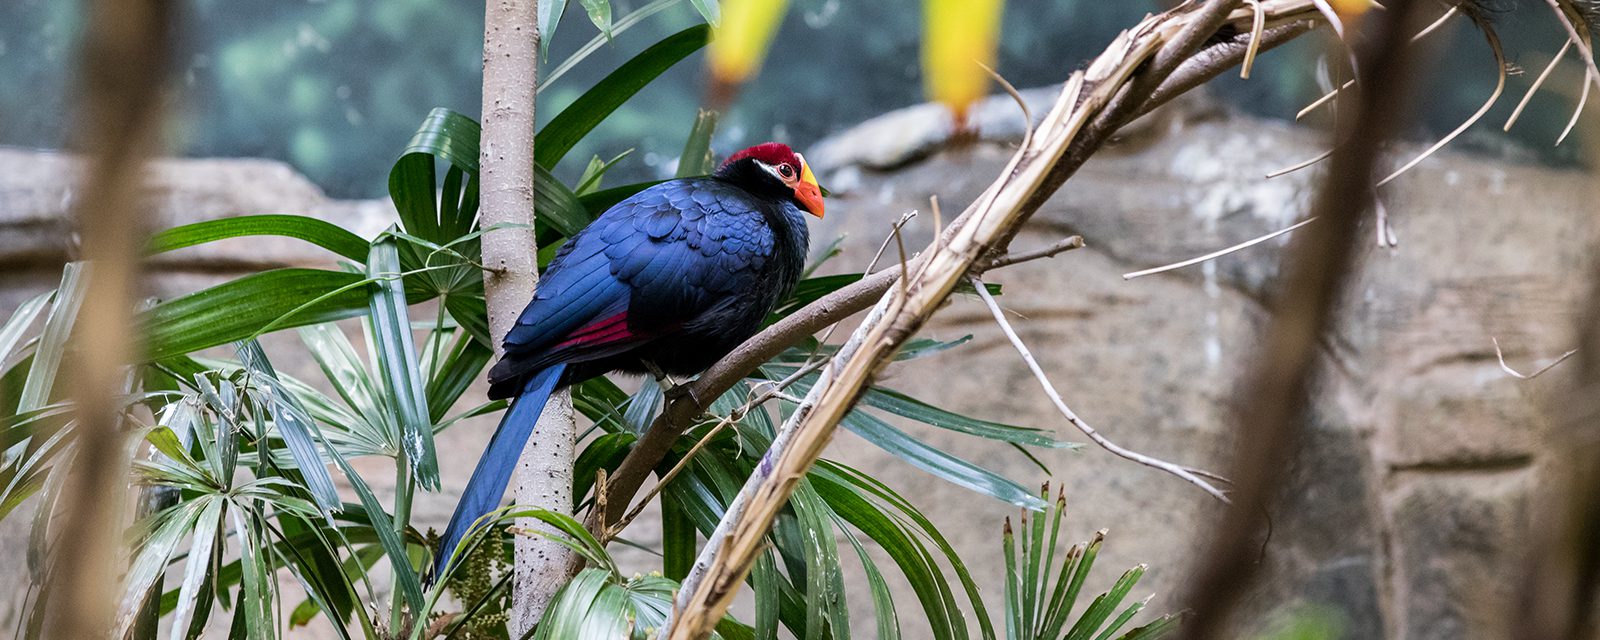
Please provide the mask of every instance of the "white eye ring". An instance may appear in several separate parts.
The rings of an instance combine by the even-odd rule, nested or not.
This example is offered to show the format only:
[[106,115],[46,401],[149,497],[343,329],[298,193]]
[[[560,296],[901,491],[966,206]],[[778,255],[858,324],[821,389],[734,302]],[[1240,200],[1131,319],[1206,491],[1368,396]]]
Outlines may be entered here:
[[786,179],[793,178],[794,174],[793,168],[789,164],[785,163],[778,166],[778,171],[781,177]]
[[786,176],[781,173],[780,169],[761,161],[757,160],[756,164],[769,174],[786,183],[793,180],[792,169],[785,164],[780,166],[789,170],[791,175]]

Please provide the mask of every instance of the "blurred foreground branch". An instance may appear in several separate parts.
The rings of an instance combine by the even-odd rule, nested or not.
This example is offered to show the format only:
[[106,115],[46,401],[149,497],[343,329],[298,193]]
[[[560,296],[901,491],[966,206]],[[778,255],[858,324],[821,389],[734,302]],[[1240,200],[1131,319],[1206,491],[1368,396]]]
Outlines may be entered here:
[[132,313],[140,290],[138,257],[144,240],[141,165],[157,139],[160,117],[159,99],[169,51],[173,4],[162,0],[100,0],[91,4],[80,69],[79,150],[94,156],[73,212],[81,236],[83,257],[90,263],[89,279],[69,359],[76,404],[75,450],[56,504],[66,506],[49,549],[45,634],[61,638],[106,637],[116,612],[123,558],[119,551],[127,513],[125,500],[129,459],[119,396],[126,391],[127,367],[140,347]]
[[1286,252],[1278,296],[1271,306],[1272,320],[1260,341],[1255,363],[1242,379],[1235,394],[1236,448],[1230,476],[1234,481],[1233,502],[1205,551],[1195,556],[1204,559],[1186,595],[1191,616],[1180,629],[1185,638],[1219,638],[1232,606],[1246,593],[1257,571],[1258,533],[1266,528],[1270,504],[1292,465],[1303,427],[1321,336],[1331,327],[1338,301],[1355,266],[1361,219],[1374,201],[1374,176],[1383,143],[1396,131],[1407,110],[1414,52],[1406,47],[1423,2],[1389,2],[1387,11],[1370,12],[1358,24],[1367,43],[1357,50],[1360,95],[1337,137],[1345,142],[1334,151],[1328,174],[1314,201],[1312,216],[1322,221],[1299,232]]
[[[1600,545],[1595,544],[1600,538],[1600,262],[1591,262],[1589,290],[1585,306],[1577,315],[1577,347],[1530,374],[1520,374],[1504,364],[1497,340],[1495,346],[1503,371],[1525,380],[1541,375],[1567,359],[1573,361],[1560,371],[1570,376],[1552,401],[1551,450],[1556,453],[1539,480],[1539,491],[1532,503],[1531,538],[1517,596],[1508,602],[1507,618],[1516,638],[1532,640],[1582,640],[1600,637]],[[1600,143],[1600,134],[1590,133],[1585,140],[1591,148]]]

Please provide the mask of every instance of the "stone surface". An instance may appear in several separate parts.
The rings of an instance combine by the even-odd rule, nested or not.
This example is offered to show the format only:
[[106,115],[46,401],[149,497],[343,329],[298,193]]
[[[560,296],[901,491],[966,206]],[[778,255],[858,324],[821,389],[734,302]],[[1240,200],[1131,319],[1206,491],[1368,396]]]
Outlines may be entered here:
[[[1566,350],[1596,227],[1586,175],[1446,153],[1425,162],[1383,194],[1401,245],[1393,251],[1367,247],[1363,268],[1325,353],[1303,451],[1293,460],[1270,541],[1261,541],[1264,580],[1246,599],[1242,629],[1256,629],[1308,605],[1335,611],[1350,638],[1491,638],[1528,518],[1528,500],[1548,454],[1545,402],[1560,382],[1561,367],[1536,380],[1517,380],[1500,371],[1490,339],[1499,338],[1510,364],[1526,372]],[[1127,282],[1120,274],[1193,257],[1282,228],[1306,213],[1317,169],[1268,180],[1265,173],[1316,155],[1326,143],[1317,132],[1238,116],[1203,101],[1189,101],[1146,118],[1093,160],[1051,200],[1014,244],[1023,250],[1082,233],[1089,248],[992,273],[1015,325],[1073,409],[1112,439],[1137,451],[1213,470],[1225,469],[1232,441],[1229,409],[1234,381],[1252,354],[1284,241],[1278,239],[1199,266]],[[808,155],[834,196],[815,244],[848,234],[833,271],[861,270],[903,210],[923,212],[905,230],[907,247],[921,247],[935,232],[928,196],[938,195],[945,223],[981,191],[1004,164],[1022,121],[1008,98],[996,98],[979,110],[977,141],[951,147],[948,120],[935,109],[918,108],[887,115],[815,146]],[[1196,488],[1096,449],[1039,452],[1049,476],[1007,447],[920,425],[900,424],[920,438],[1029,485],[1049,478],[1068,487],[1070,541],[1109,528],[1108,542],[1090,587],[1103,588],[1124,568],[1147,562],[1150,572],[1133,595],[1156,594],[1149,611],[1171,611],[1219,507]],[[941,340],[973,335],[971,343],[928,360],[892,366],[882,383],[977,417],[1057,429],[1066,440],[1085,440],[1058,416],[979,301],[957,296],[922,333]],[[307,212],[371,235],[391,219],[385,202],[333,203],[283,166],[261,161],[174,160],[156,166],[151,193],[165,225],[242,213]],[[842,432],[827,456],[878,475],[926,511],[971,565],[991,611],[1001,608],[999,528],[1014,509],[937,480]],[[71,161],[49,154],[0,149],[0,265],[25,265],[65,254]],[[293,241],[177,251],[158,265],[156,290],[171,295],[264,266],[331,263],[327,252]],[[491,426],[480,421],[447,431],[439,447],[446,487],[461,487]],[[0,271],[0,313],[54,281],[54,273]],[[927,637],[919,610],[894,567],[871,548],[893,585],[906,638]],[[854,556],[845,550],[857,636],[872,637],[872,609]],[[453,495],[419,494],[414,514],[419,525],[443,526]],[[652,509],[628,533],[648,545],[660,530]],[[625,548],[618,553],[626,570],[649,570],[655,558]],[[26,520],[0,522],[0,540],[18,541]],[[1025,91],[1035,115],[1046,109],[1052,94]],[[20,576],[21,558],[0,558],[0,574]],[[314,378],[314,368],[291,359],[284,366]],[[288,335],[278,343],[289,354],[297,342]],[[380,492],[388,471],[372,468]]]

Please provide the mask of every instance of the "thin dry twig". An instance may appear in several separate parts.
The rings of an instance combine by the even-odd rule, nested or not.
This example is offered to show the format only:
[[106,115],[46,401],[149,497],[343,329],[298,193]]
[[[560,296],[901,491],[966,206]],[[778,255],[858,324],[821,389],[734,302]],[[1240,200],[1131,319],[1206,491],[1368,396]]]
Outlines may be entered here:
[[[1337,88],[1328,92],[1297,112],[1294,120],[1299,120],[1322,105],[1327,104],[1342,92],[1354,86],[1355,82],[1353,78],[1344,82]],[[1427,36],[1433,33],[1455,15],[1460,12],[1460,5],[1453,5],[1432,23],[1421,30],[1410,39],[1412,43],[1418,42]]]
[[1082,236],[1074,235],[1054,243],[1046,247],[1030,251],[1008,253],[990,262],[987,268],[992,269],[1004,267],[1040,259],[1051,258],[1062,253],[1073,250],[1083,248],[1085,244]]
[[1332,156],[1338,147],[1334,147],[1319,154],[1313,157],[1290,166],[1273,171],[1266,174],[1265,178],[1270,179],[1275,178],[1309,167],[1322,161]]
[[1600,68],[1597,68],[1593,52],[1586,35],[1582,34],[1563,8],[1559,0],[1546,0],[1547,5],[1552,9],[1572,44],[1576,46],[1585,65],[1588,78],[1595,86],[1600,87]]
[[976,278],[970,279],[979,296],[988,307],[995,320],[1028,367],[1046,395],[1066,420],[1091,440],[1113,454],[1128,460],[1166,472],[1193,484],[1222,502],[1229,502],[1225,494],[1200,476],[1219,478],[1216,474],[1202,472],[1130,450],[1114,443],[1078,416],[1065,402],[1031,352],[1005,317],[1002,310],[982,281]]
[[1578,353],[1578,349],[1571,349],[1530,374],[1524,374],[1517,371],[1508,365],[1496,337],[1491,339],[1494,346],[1498,362],[1501,369],[1508,374],[1517,378],[1526,380],[1538,377]]
[[1015,86],[993,69],[980,62],[976,63],[989,74],[996,82],[1014,101],[1020,108],[1023,121],[1024,138],[1021,143],[1021,148],[1028,148],[1031,144],[1031,140],[1033,133],[1033,120],[1030,108]]
[[1588,99],[1593,85],[1590,83],[1584,82],[1580,94],[1580,98],[1569,121],[1561,134],[1556,141],[1555,145],[1558,146],[1567,138],[1574,129],[1584,111]]
[[1168,265],[1122,274],[1123,280],[1130,280],[1136,278],[1165,272],[1201,263],[1239,251],[1289,233],[1308,224],[1317,218],[1312,217],[1280,230],[1204,255]]
[[897,237],[900,228],[918,215],[918,211],[913,209],[903,213],[899,219],[891,225],[891,232],[887,234],[877,250],[867,265],[862,272],[864,276],[871,273],[892,241]]
[[1475,19],[1490,48],[1497,65],[1497,85],[1489,97],[1476,112],[1456,128],[1419,154],[1384,178],[1376,182],[1375,187],[1382,187],[1417,165],[1463,133],[1485,115],[1494,105],[1503,94],[1507,77],[1505,56],[1498,36],[1492,26],[1485,21]]
[[1534,96],[1559,64],[1562,59],[1570,49],[1572,45],[1571,40],[1565,40],[1563,45],[1543,69],[1518,103],[1503,126],[1502,131],[1509,131]]
[[1259,0],[1245,0],[1252,8],[1254,15],[1249,41],[1241,67],[1240,75],[1241,79],[1249,79],[1265,28],[1265,12]]

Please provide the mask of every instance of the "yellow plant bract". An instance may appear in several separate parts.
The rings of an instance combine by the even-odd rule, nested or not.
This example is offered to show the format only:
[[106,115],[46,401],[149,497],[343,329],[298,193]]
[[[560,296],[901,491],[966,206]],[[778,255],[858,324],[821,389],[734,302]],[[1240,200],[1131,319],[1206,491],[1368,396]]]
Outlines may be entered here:
[[719,85],[740,85],[758,72],[774,35],[786,11],[788,0],[724,0],[721,4],[721,23],[709,45],[708,60],[713,80]]
[[1330,0],[1330,5],[1341,19],[1348,20],[1357,17],[1371,9],[1374,5],[1373,0]]
[[923,69],[925,90],[929,98],[947,105],[955,114],[959,122],[964,119],[967,109],[987,92],[990,80],[988,73],[981,65],[994,67],[1004,0],[926,0],[925,5],[925,29],[923,41]]

